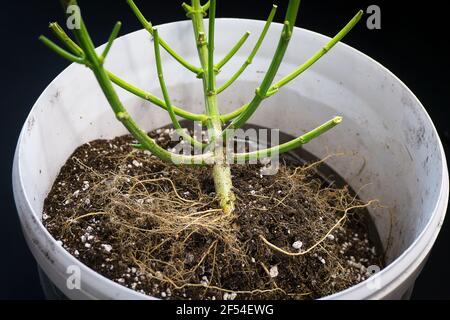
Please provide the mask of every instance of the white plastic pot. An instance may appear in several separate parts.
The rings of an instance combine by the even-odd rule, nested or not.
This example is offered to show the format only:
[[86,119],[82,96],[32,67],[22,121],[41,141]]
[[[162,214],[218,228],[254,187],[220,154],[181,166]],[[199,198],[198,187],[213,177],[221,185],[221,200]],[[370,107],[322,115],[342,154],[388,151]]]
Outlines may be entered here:
[[[304,147],[320,158],[334,151],[353,153],[352,157],[335,157],[328,164],[345,178],[364,200],[378,198],[386,208],[371,211],[386,252],[388,266],[369,280],[326,298],[333,299],[382,299],[407,297],[433,245],[444,219],[448,200],[449,184],[446,161],[442,146],[434,126],[422,105],[410,90],[395,76],[375,61],[347,45],[338,44],[331,52],[298,79],[264,102],[251,121],[255,124],[278,129],[296,136],[337,115],[345,117],[343,124]],[[52,82],[37,101],[29,115],[19,139],[14,162],[13,177],[15,199],[25,238],[40,267],[52,282],[68,297],[74,299],[145,299],[149,297],[130,290],[100,275],[81,263],[60,246],[45,229],[41,221],[43,202],[62,166],[76,147],[93,139],[110,138],[127,133],[124,127],[117,121],[90,71],[80,65],[71,65]],[[146,31],[138,31],[117,40],[107,61],[107,67],[125,79],[160,96],[151,43]],[[282,26],[276,23],[271,28],[254,62],[236,83],[220,96],[220,107],[223,112],[229,112],[249,101],[255,89],[262,79],[272,57]],[[234,19],[218,19],[216,53],[218,57],[223,56],[245,31],[249,30],[253,35],[218,77],[220,82],[228,78],[245,60],[264,23],[259,21]],[[203,112],[203,100],[200,80],[181,67],[169,56],[163,53],[164,64],[169,90],[176,103],[194,112]],[[327,42],[327,37],[302,29],[296,29],[278,77],[286,75]],[[170,123],[166,112],[118,88],[121,99],[134,117],[147,131]],[[190,22],[184,21],[159,26],[160,34],[188,60],[194,62],[198,60]],[[81,271],[81,288],[71,290],[66,285],[68,266],[78,266]]]

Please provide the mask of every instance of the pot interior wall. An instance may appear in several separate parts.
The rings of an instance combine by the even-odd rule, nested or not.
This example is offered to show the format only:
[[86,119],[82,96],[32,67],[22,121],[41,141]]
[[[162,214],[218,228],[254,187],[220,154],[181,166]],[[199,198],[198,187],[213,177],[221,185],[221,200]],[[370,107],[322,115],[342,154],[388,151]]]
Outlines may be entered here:
[[[371,211],[390,262],[402,253],[416,238],[428,222],[439,194],[442,162],[438,148],[440,144],[431,121],[411,92],[385,69],[365,56],[344,45],[339,45],[309,71],[265,101],[252,120],[254,124],[279,129],[291,135],[298,135],[338,115],[344,116],[344,122],[337,128],[305,146],[307,150],[320,157],[337,152],[345,152],[347,156],[331,158],[329,165],[345,178],[364,200],[379,199],[384,208]],[[23,131],[20,162],[26,193],[35,213],[40,217],[44,200],[60,168],[78,145],[99,138],[110,138],[127,132],[116,120],[90,71],[83,67],[72,65],[54,81],[40,97],[28,119]],[[119,39],[115,44],[106,64],[109,69],[133,83],[161,97],[154,64],[152,44],[144,30]],[[220,108],[225,112],[233,110],[250,100],[270,61],[281,27],[277,24],[271,28],[258,56],[239,81],[220,96]],[[200,81],[164,53],[163,58],[166,77],[174,104],[199,113],[203,110],[203,101]],[[248,42],[230,62],[219,76],[218,81],[222,84],[245,60],[263,24],[254,24],[249,27],[235,23],[222,28],[225,18],[217,21],[217,56],[222,57],[247,28],[252,34]],[[277,78],[284,76],[326,43],[326,38],[305,30],[296,30],[292,39],[292,44]],[[149,130],[170,123],[166,112],[119,89],[123,103],[143,127]],[[185,22],[179,30],[172,23],[161,29],[161,35],[190,61],[198,62],[190,23]]]

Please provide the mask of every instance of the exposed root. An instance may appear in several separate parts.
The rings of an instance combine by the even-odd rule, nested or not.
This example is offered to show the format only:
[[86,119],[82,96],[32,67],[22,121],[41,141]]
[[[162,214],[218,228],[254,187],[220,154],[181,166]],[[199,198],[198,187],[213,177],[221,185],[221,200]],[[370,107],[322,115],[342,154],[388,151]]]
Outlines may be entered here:
[[[177,167],[169,165],[143,152],[124,148],[122,152],[104,150],[95,145],[99,150],[98,158],[83,158],[83,148],[69,160],[67,167],[77,172],[77,180],[70,185],[62,185],[65,176],[58,177],[53,194],[59,202],[46,210],[48,217],[47,226],[56,238],[63,240],[68,250],[80,252],[80,259],[115,281],[154,296],[182,298],[223,298],[225,294],[239,294],[240,299],[293,298],[313,298],[333,293],[346,288],[364,277],[359,274],[360,270],[346,264],[347,255],[341,250],[343,245],[340,240],[330,241],[330,237],[345,239],[349,237],[344,222],[351,218],[352,223],[359,223],[361,211],[375,202],[363,203],[345,187],[339,188],[318,178],[315,169],[330,157],[299,167],[288,165],[281,166],[277,176],[259,177],[259,166],[232,166],[235,184],[236,210],[231,214],[223,214],[215,196],[209,168]],[[286,249],[299,239],[307,249],[296,252]],[[274,278],[268,269],[277,265],[280,275]],[[326,264],[320,262],[323,256],[327,258]],[[138,270],[131,275],[129,268]],[[112,248],[105,252],[108,245]]]
[[367,203],[362,205],[353,206],[348,208],[344,210],[344,214],[320,240],[315,243],[307,249],[303,251],[295,252],[290,252],[279,247],[275,245],[268,241],[265,237],[261,235],[259,236],[264,243],[272,249],[289,256],[300,256],[308,254],[323,242],[324,242],[331,233],[342,224],[347,217],[347,213],[352,210],[356,209],[367,208],[373,204],[378,200],[372,200]]

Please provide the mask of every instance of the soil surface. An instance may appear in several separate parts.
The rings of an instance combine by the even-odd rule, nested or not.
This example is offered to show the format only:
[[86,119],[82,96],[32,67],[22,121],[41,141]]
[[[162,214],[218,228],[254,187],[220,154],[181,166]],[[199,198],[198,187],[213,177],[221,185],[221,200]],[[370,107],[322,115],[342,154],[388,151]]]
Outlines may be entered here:
[[[369,237],[368,230],[372,227],[367,208],[349,189],[324,179],[318,174],[320,163],[302,164],[290,158],[284,158],[276,175],[266,176],[261,174],[262,165],[232,165],[233,182],[237,199],[235,213],[227,216],[220,211],[215,197],[213,181],[208,167],[178,167],[164,163],[146,151],[137,150],[129,145],[135,142],[129,135],[109,140],[97,140],[78,147],[62,168],[44,204],[43,221],[49,231],[72,255],[97,272],[122,285],[151,296],[167,299],[312,299],[336,293],[370,277],[371,266],[383,267],[383,258],[375,237]],[[163,147],[173,147],[169,129],[160,129],[149,134]]]

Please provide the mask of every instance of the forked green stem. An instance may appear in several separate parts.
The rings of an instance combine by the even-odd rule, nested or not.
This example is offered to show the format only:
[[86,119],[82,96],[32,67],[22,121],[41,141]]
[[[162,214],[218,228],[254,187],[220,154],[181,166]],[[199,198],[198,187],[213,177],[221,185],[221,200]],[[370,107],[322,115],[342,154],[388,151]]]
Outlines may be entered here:
[[[253,99],[247,104],[238,109],[227,114],[221,115],[218,106],[217,95],[232,84],[252,62],[267,33],[276,11],[276,6],[273,7],[262,32],[248,58],[235,74],[220,87],[216,88],[216,75],[220,70],[237,52],[248,38],[249,33],[245,34],[218,63],[214,64],[216,0],[209,1],[202,6],[199,0],[191,0],[191,5],[182,4],[192,21],[201,67],[195,67],[173,50],[159,35],[158,31],[148,22],[132,0],[126,0],[143,26],[154,37],[154,47],[157,70],[164,101],[149,93],[128,83],[104,68],[104,62],[120,30],[120,21],[113,29],[103,52],[98,56],[83,20],[81,18],[81,29],[74,29],[75,43],[57,23],[50,24],[50,28],[65,45],[67,50],[60,47],[43,35],[39,39],[51,49],[69,61],[85,65],[92,70],[103,92],[116,116],[139,143],[135,147],[148,150],[160,159],[177,164],[212,164],[212,172],[217,196],[223,211],[227,214],[233,212],[235,199],[232,189],[231,172],[222,139],[247,122],[264,99],[278,92],[280,88],[296,78],[332,49],[356,24],[360,20],[363,13],[361,11],[329,42],[308,60],[291,73],[274,84],[274,80],[286,51],[293,32],[300,3],[300,0],[289,0],[282,33],[272,61],[259,88],[257,88]],[[201,121],[207,126],[211,142],[203,154],[196,156],[175,154],[162,148],[140,128],[124,107],[113,87],[113,83],[130,92],[167,110],[174,126],[180,136],[196,147],[206,147],[185,132],[178,121],[177,116],[196,121]],[[160,47],[162,47],[181,64],[202,79],[206,114],[194,114],[172,105],[164,78]],[[293,150],[330,130],[342,121],[342,117],[336,117],[317,128],[295,139],[277,146],[255,152],[232,154],[231,159],[238,162],[252,160],[258,160]],[[208,34],[205,33],[204,18],[209,12]],[[76,5],[76,0],[64,0],[65,6]],[[223,130],[223,123],[231,121],[227,129]]]
[[[54,51],[70,61],[86,65],[86,66],[90,67],[83,58],[84,54],[83,50],[74,42],[60,26],[58,23],[54,22],[49,24],[49,27],[52,31],[65,45],[72,53],[72,55],[66,55],[65,51],[55,44],[53,42],[51,46],[47,44],[48,39],[43,36],[39,39],[50,47]],[[131,93],[160,107],[163,109],[167,110],[165,102],[154,95],[135,86],[127,82],[111,72],[107,70],[106,71],[112,82]],[[173,105],[173,110],[175,114],[188,120],[205,122],[208,117],[204,114],[198,114],[192,113]]]
[[296,78],[301,74],[308,69],[323,56],[327,53],[339,42],[349,33],[360,20],[363,14],[361,9],[347,24],[344,28],[323,47],[304,63],[295,70],[295,71],[284,77],[279,81],[270,87],[269,91],[269,95],[280,88]]
[[[279,89],[287,84],[296,78],[311,67],[315,63],[323,56],[327,53],[351,31],[360,20],[363,14],[361,9],[347,24],[344,28],[323,47],[304,63],[300,66],[294,71],[288,75],[284,77],[279,81],[271,86],[267,91],[265,96],[259,97],[255,97],[258,102],[260,98],[265,99],[278,92]],[[231,120],[244,114],[248,114],[244,119],[251,116],[254,111],[248,110],[249,106],[250,107],[254,108],[254,104],[253,106],[249,103],[234,111],[228,114],[222,116],[222,121],[226,122]],[[237,119],[233,126],[239,127],[242,120],[238,121]]]
[[84,63],[84,58],[79,56],[73,55],[57,45],[52,41],[46,37],[42,35],[39,38],[40,41],[53,51],[64,58],[72,62],[81,64]]
[[245,110],[236,118],[230,123],[229,129],[233,129],[240,128],[253,114],[265,98],[275,77],[283,59],[293,32],[300,4],[300,0],[290,0],[289,3],[285,19],[283,30],[276,50],[273,59],[265,76],[259,88],[256,89],[254,97]]
[[256,43],[250,54],[246,60],[243,64],[232,76],[232,77],[216,90],[216,93],[219,94],[225,90],[235,82],[239,77],[253,61],[253,60],[261,46],[272,22],[275,16],[278,7],[274,4],[267,20],[259,38]]
[[[160,44],[172,57],[189,70],[197,74],[201,73],[202,69],[195,66],[188,62],[173,49],[169,45],[167,42],[160,38]],[[142,25],[153,37],[153,26],[145,17],[136,5],[133,0],[126,0],[131,9]]]
[[[84,58],[96,77],[99,84],[102,90],[117,118],[128,130],[139,143],[141,147],[146,149],[162,160],[178,164],[207,164],[213,156],[210,152],[197,156],[188,156],[176,154],[168,151],[162,148],[140,128],[122,104],[111,82],[100,58],[95,51],[95,47],[90,37],[84,22],[80,16],[80,29],[74,29],[74,33],[80,47],[83,51],[85,56]],[[66,5],[76,5],[76,0],[68,0]]]
[[84,52],[83,51],[67,34],[60,25],[56,22],[53,22],[49,24],[50,31],[51,30],[54,34],[55,36],[60,39],[67,48],[74,54],[78,56],[84,56]]

